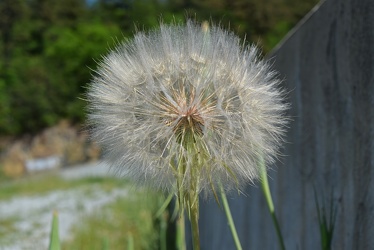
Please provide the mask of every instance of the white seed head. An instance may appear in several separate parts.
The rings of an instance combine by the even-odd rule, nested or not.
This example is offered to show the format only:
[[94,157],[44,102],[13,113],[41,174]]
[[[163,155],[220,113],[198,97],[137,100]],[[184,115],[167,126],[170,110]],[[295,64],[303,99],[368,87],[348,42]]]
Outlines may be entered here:
[[[241,187],[244,183],[251,182],[259,176],[258,160],[262,156],[269,165],[275,159],[285,131],[285,126],[288,120],[284,115],[288,105],[284,103],[284,93],[279,87],[279,81],[267,63],[258,58],[258,52],[255,47],[242,45],[238,37],[215,26],[205,29],[190,21],[185,25],[161,25],[160,29],[146,33],[139,32],[133,39],[122,44],[108,54],[103,60],[89,87],[88,93],[89,109],[89,121],[92,127],[93,139],[97,140],[106,152],[105,157],[118,172],[126,174],[140,183],[175,192],[177,179],[183,174],[179,188],[188,191],[193,178],[198,179],[198,192],[212,190],[220,182],[228,189]],[[182,165],[183,171],[178,170]]]

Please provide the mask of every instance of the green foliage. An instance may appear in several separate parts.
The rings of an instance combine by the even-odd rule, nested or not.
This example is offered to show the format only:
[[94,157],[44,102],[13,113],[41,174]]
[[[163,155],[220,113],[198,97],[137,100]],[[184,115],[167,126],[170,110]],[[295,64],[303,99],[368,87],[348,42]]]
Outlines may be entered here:
[[292,26],[289,22],[283,21],[278,23],[273,27],[273,31],[266,34],[263,38],[264,42],[266,45],[266,47],[270,49],[271,48],[275,47],[283,36],[292,28]]
[[64,118],[77,122],[84,122],[84,100],[85,85],[90,81],[91,75],[102,55],[125,37],[131,37],[135,31],[157,27],[160,19],[167,23],[183,21],[187,17],[200,21],[211,20],[233,30],[242,37],[246,36],[248,40],[260,44],[266,52],[271,49],[300,18],[315,4],[317,0],[298,1],[294,0],[272,0],[264,2],[260,0],[203,0],[179,0],[175,1],[143,0],[136,1],[120,0],[98,0],[92,5],[87,5],[85,0],[1,0],[0,5],[0,135],[11,134],[16,135],[35,132],[52,125]]
[[11,117],[10,97],[10,96],[6,91],[6,84],[4,80],[5,79],[0,79],[0,126],[2,125],[4,132],[8,134],[12,133],[14,128],[10,125],[12,124]]
[[318,3],[318,0],[306,0],[302,1],[294,0],[270,0],[266,1],[260,0],[202,0],[169,0],[168,3],[172,10],[178,13],[182,10],[186,12],[188,16],[199,21],[208,20],[212,20],[217,23],[232,30],[242,38],[246,37],[251,42],[253,42],[261,46],[265,52],[268,52],[276,43],[280,41],[283,37],[314,5]]

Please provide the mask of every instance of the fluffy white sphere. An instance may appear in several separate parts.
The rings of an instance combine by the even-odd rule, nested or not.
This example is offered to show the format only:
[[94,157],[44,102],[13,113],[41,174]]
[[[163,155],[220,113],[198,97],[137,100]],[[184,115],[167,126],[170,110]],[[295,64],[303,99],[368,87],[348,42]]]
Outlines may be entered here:
[[284,101],[284,94],[279,87],[279,81],[267,63],[259,59],[257,49],[253,46],[242,44],[237,36],[214,26],[207,30],[190,21],[185,25],[161,25],[160,29],[145,33],[137,33],[133,39],[120,45],[103,59],[88,89],[89,117],[94,139],[98,141],[106,152],[105,157],[116,170],[129,176],[141,183],[172,191],[176,188],[177,179],[184,181],[177,187],[188,191],[192,182],[198,183],[198,192],[211,190],[220,182],[228,189],[233,187],[238,188],[244,183],[251,182],[259,176],[258,162],[261,157],[269,164],[275,159],[282,139],[287,118],[283,115],[288,106]]

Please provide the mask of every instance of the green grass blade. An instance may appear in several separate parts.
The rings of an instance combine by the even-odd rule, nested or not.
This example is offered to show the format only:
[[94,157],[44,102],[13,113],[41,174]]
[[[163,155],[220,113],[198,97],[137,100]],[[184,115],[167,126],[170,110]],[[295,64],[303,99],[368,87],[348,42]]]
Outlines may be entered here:
[[103,250],[109,250],[109,243],[108,238],[105,237],[103,240]]
[[134,250],[134,242],[133,237],[131,233],[129,233],[127,239],[128,237],[127,244],[128,242],[127,246],[127,250]]
[[163,215],[166,209],[170,203],[174,195],[175,194],[171,193],[169,195],[164,202],[160,208],[157,212],[155,216],[155,217],[159,218],[160,217]]
[[336,217],[336,213],[337,209],[335,205],[334,207],[332,196],[332,192],[331,191],[330,206],[328,210],[326,209],[326,205],[324,199],[322,199],[322,205],[320,205],[319,200],[317,196],[317,192],[315,187],[314,186],[314,191],[315,201],[317,213],[320,232],[321,242],[321,249],[324,250],[330,250],[332,247],[332,241],[335,223]]
[[60,245],[59,236],[58,226],[59,227],[58,219],[58,215],[57,211],[54,211],[53,216],[52,224],[52,228],[50,236],[50,241],[49,250],[59,250],[61,249]]

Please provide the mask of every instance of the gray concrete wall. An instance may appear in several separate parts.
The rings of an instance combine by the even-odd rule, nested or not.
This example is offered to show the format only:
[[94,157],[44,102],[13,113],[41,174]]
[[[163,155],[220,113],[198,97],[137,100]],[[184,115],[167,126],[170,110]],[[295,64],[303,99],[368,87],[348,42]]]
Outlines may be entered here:
[[[374,53],[374,0],[328,0],[302,21],[280,44],[270,55],[273,59],[274,66],[285,80],[284,84],[290,92],[289,99],[292,105],[289,115],[293,117],[282,160],[270,173],[270,181],[276,207],[287,249],[321,249],[313,187],[315,186],[319,197],[327,200],[331,198],[337,207],[337,217],[332,249],[374,249]],[[246,196],[231,196],[230,202],[238,232],[244,249],[279,249],[273,225],[259,187],[247,187]],[[224,213],[216,206],[214,199],[207,203],[202,203],[200,223],[202,250],[235,249]]]

